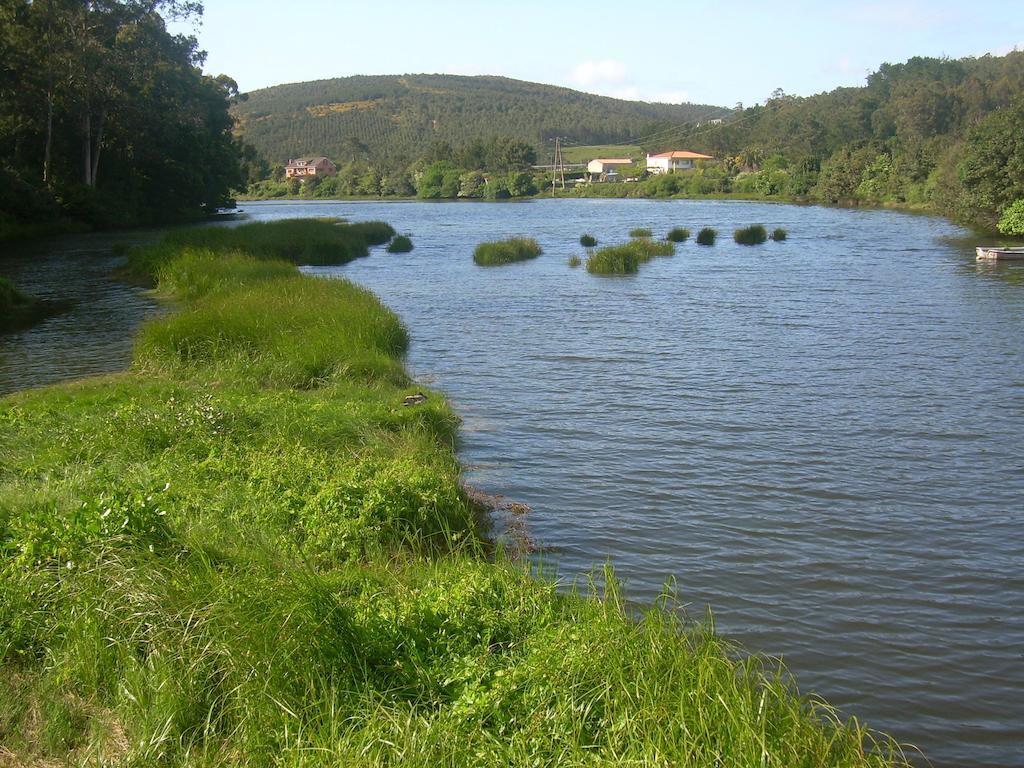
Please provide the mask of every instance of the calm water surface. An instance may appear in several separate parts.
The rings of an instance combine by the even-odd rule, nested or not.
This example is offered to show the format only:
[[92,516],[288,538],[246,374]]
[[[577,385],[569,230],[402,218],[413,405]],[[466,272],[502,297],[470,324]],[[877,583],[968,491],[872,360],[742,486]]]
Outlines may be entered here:
[[[1024,760],[1024,267],[976,267],[970,247],[949,239],[966,234],[945,221],[884,211],[840,210],[730,202],[538,201],[512,204],[345,203],[264,203],[244,206],[257,220],[314,215],[386,220],[414,237],[415,251],[401,256],[381,252],[343,267],[309,271],[347,277],[371,288],[402,317],[412,332],[409,367],[421,381],[446,391],[465,421],[461,454],[470,484],[530,505],[528,531],[566,580],[610,560],[635,601],[649,602],[671,578],[693,616],[712,606],[718,629],[754,650],[783,657],[805,692],[817,692],[840,709],[923,749],[936,766],[1016,766]],[[713,249],[684,243],[675,257],[650,262],[636,277],[598,278],[565,265],[583,231],[613,243],[639,225],[663,232],[676,225],[717,227],[724,236]],[[471,264],[477,242],[515,234],[537,237],[546,253],[532,262],[487,270]],[[790,240],[747,249],[730,242],[733,228],[755,222],[788,228]],[[27,356],[32,332],[0,343],[0,390]]]

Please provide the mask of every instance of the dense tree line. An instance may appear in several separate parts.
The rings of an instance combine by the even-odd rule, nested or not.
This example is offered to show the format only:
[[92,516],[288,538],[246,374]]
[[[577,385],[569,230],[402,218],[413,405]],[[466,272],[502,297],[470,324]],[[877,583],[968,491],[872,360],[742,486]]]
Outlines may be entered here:
[[1024,51],[1003,56],[960,59],[914,58],[902,64],[884,64],[859,88],[843,88],[807,98],[791,97],[778,90],[764,105],[738,110],[722,127],[687,128],[662,134],[654,143],[680,145],[720,157],[731,177],[720,191],[753,192],[767,196],[806,197],[828,202],[919,204],[987,229],[994,229],[1003,211],[1016,199],[1024,198]]
[[0,229],[28,221],[68,216],[100,225],[171,221],[222,205],[243,180],[239,166],[239,143],[232,136],[233,121],[228,110],[238,88],[230,78],[204,76],[199,67],[204,59],[193,37],[169,34],[164,17],[193,17],[203,12],[200,4],[187,0],[0,0]]
[[570,89],[497,77],[473,77],[442,75],[408,75],[404,76],[358,76],[278,86],[253,92],[234,108],[241,135],[272,163],[307,155],[326,155],[344,162],[398,163],[406,165],[423,156],[433,142],[445,142],[457,148],[488,140],[496,131],[532,146],[542,158],[550,153],[549,139],[559,136],[583,145],[625,142],[663,126],[724,116],[729,111],[719,107],[690,104],[672,105],[625,101],[578,92]]

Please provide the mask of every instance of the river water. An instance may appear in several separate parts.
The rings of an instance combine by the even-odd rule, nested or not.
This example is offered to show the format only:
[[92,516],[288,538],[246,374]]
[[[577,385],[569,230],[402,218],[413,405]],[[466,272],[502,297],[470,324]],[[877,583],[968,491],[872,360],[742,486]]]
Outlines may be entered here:
[[[689,614],[700,617],[711,607],[719,631],[755,651],[782,657],[805,693],[816,692],[841,710],[920,748],[936,766],[1018,766],[1024,761],[1024,266],[976,266],[964,231],[942,220],[899,213],[717,201],[582,200],[517,203],[259,203],[245,206],[252,220],[324,215],[387,220],[416,243],[411,254],[390,255],[377,248],[370,258],[311,273],[350,278],[374,290],[407,324],[413,337],[407,365],[420,381],[445,391],[464,420],[460,453],[470,485],[530,506],[524,523],[547,565],[568,581],[610,561],[633,601],[650,603],[671,579]],[[585,231],[610,244],[640,225],[661,234],[676,226],[718,228],[722,237],[712,249],[685,242],[675,257],[654,260],[633,277],[594,277],[565,263]],[[470,259],[477,242],[519,234],[536,237],[546,252],[534,262],[480,269]],[[16,379],[33,334],[45,334],[55,321],[0,343],[0,390]],[[788,241],[747,248],[731,242],[732,229],[757,222],[788,229]],[[101,332],[124,343],[120,320]]]

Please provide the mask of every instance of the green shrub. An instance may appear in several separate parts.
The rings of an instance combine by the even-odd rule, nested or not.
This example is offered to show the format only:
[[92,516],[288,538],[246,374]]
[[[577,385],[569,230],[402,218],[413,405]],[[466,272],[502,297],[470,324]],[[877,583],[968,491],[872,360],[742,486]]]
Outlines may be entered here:
[[650,238],[652,235],[652,230],[649,228],[633,228],[629,233],[630,238]]
[[780,227],[773,230],[771,237],[774,241],[783,241],[787,239],[788,234],[785,229]]
[[407,253],[413,250],[413,244],[411,240],[408,236],[398,235],[392,239],[387,248],[387,252],[392,253]]
[[1024,236],[1024,199],[1018,199],[1004,209],[998,224],[998,229],[1002,234],[1014,236]]
[[736,230],[734,234],[734,239],[736,243],[746,245],[754,245],[764,243],[767,239],[767,231],[763,225],[758,224]]
[[581,257],[577,255],[571,255],[568,260],[568,265],[573,268],[575,268],[581,265],[582,261]]
[[585,234],[580,237],[579,241],[580,245],[586,248],[591,248],[596,246],[598,242],[596,238],[589,234]]
[[714,228],[706,227],[700,230],[696,238],[696,244],[708,246],[714,245],[717,236],[717,232]]
[[676,243],[684,242],[690,237],[690,232],[687,228],[677,227],[670,230],[666,236],[666,240]]
[[543,252],[535,239],[519,237],[506,240],[482,243],[475,249],[473,259],[476,264],[482,266],[489,266],[502,265],[535,258]]

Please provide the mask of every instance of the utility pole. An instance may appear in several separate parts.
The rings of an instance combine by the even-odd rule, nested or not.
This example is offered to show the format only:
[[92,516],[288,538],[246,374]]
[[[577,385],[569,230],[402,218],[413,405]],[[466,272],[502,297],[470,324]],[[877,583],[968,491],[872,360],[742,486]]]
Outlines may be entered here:
[[560,137],[555,137],[555,142],[552,183],[552,196],[555,196],[556,186],[560,180],[560,188],[565,190],[564,163],[561,150]]

